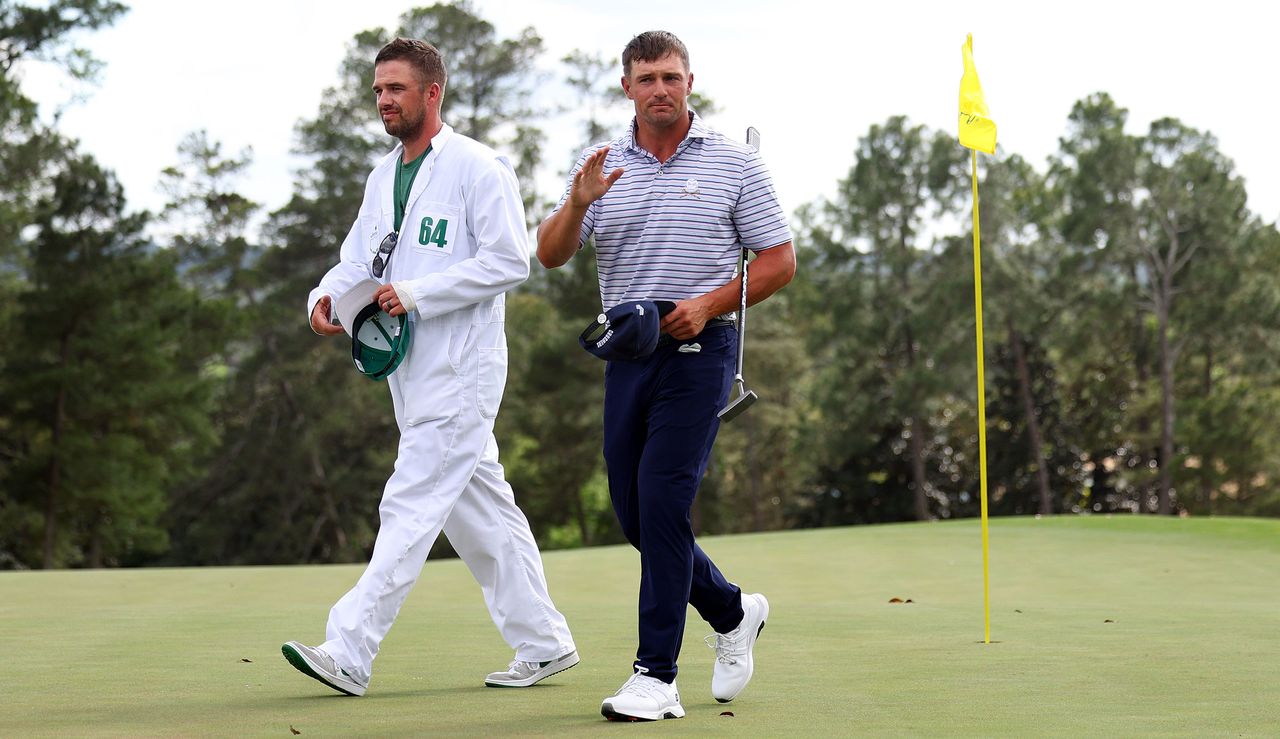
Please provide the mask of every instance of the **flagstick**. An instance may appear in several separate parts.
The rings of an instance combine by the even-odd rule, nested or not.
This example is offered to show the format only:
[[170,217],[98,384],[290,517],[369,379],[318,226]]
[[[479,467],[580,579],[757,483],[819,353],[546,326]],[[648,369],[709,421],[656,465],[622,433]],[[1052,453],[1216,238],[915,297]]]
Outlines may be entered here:
[[973,202],[974,276],[976,327],[979,453],[981,504],[981,519],[983,558],[985,643],[990,645],[990,604],[988,510],[987,494],[985,392],[982,305],[982,291],[980,245],[978,185],[976,162],[976,149],[971,149]]

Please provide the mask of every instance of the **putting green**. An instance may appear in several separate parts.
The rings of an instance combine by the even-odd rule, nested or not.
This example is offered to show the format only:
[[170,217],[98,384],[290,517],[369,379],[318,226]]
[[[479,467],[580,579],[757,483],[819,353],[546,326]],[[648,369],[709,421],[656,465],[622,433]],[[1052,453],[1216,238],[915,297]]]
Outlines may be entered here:
[[599,703],[624,681],[633,655],[638,556],[620,546],[545,554],[551,592],[568,616],[584,661],[579,666],[529,690],[483,688],[484,673],[504,666],[511,656],[487,617],[478,589],[460,561],[429,563],[384,645],[367,697],[346,698],[295,672],[279,653],[283,641],[320,642],[328,607],[357,579],[359,566],[170,569],[0,573],[0,644],[4,645],[0,733],[9,736],[117,735],[123,736],[538,735],[647,731],[693,735],[1152,736],[1275,736],[1280,730],[1280,520],[1094,517],[995,519],[991,525],[991,644],[983,644],[981,541],[977,520],[846,528],[707,538],[700,541],[731,579],[769,596],[773,614],[756,650],[757,677],[737,701],[721,706],[709,696],[712,655],[700,638],[708,631],[691,610],[678,681],[687,718],[644,726],[609,725],[598,715]]

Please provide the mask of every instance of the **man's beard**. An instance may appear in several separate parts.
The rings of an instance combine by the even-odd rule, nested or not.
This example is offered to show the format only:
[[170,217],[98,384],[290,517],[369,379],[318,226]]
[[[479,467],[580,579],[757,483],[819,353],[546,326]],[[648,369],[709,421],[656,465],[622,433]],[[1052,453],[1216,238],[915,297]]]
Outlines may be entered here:
[[401,112],[398,122],[384,122],[384,128],[388,134],[393,136],[402,141],[416,138],[421,132],[425,124],[425,112],[414,120],[406,119]]

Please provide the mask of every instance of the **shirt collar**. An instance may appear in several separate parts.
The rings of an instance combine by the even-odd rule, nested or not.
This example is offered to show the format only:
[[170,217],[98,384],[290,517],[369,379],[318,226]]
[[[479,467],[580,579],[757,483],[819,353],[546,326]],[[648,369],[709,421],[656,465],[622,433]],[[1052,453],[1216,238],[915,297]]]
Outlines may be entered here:
[[453,136],[454,132],[451,126],[442,122],[440,131],[432,138],[431,147],[434,153],[442,150]]
[[[677,150],[683,149],[692,139],[702,139],[711,135],[711,130],[704,123],[702,118],[690,107],[689,114],[691,124],[684,140],[678,145]],[[636,141],[637,122],[634,116],[623,140],[624,148],[639,152],[644,151]]]

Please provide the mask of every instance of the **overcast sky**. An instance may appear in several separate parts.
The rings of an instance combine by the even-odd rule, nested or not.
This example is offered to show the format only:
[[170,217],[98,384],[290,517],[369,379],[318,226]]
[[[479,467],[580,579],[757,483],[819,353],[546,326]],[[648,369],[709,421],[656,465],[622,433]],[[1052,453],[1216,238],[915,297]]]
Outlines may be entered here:
[[[1143,133],[1152,120],[1169,115],[1214,135],[1246,181],[1251,209],[1272,223],[1280,216],[1280,141],[1274,78],[1280,62],[1275,25],[1261,2],[1004,2],[831,3],[814,0],[707,2],[658,0],[629,4],[581,0],[477,0],[474,7],[507,38],[532,25],[546,41],[545,69],[560,72],[557,60],[575,48],[617,58],[626,42],[639,31],[661,28],[677,33],[689,47],[695,88],[708,94],[720,108],[710,124],[739,139],[748,124],[763,131],[763,151],[787,210],[832,193],[852,164],[856,142],[870,126],[896,114],[954,134],[964,35],[973,33],[976,63],[1004,152],[1020,154],[1043,171],[1076,100],[1106,90],[1130,113],[1130,133]],[[254,165],[240,191],[272,209],[287,202],[298,160],[290,155],[297,120],[314,115],[352,36],[365,28],[394,28],[399,15],[413,4],[401,0],[221,0],[132,0],[132,10],[114,26],[81,39],[107,66],[85,101],[67,104],[68,87],[44,69],[25,68],[25,89],[49,113],[62,107],[60,127],[119,175],[133,208],[159,209],[164,199],[156,184],[159,170],[176,163],[176,147],[186,133],[202,128],[232,151],[252,146]],[[546,197],[558,197],[579,133],[573,118],[550,125],[546,172],[538,181]],[[528,91],[534,99],[555,97],[554,85]]]

